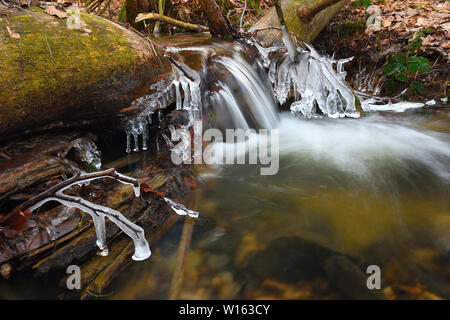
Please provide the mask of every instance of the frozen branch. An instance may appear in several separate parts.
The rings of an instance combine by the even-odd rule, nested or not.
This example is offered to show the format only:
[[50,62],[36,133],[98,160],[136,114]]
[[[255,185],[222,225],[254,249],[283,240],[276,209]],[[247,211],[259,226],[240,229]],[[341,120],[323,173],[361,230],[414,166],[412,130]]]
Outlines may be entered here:
[[75,185],[87,184],[94,180],[106,178],[112,178],[122,183],[132,185],[136,196],[140,196],[140,188],[139,183],[136,179],[120,174],[113,168],[103,171],[91,173],[79,173],[68,179],[52,187],[46,191],[26,201],[19,206],[15,208],[11,214],[21,214],[26,211],[30,213],[50,201],[56,201],[66,206],[77,208],[91,215],[97,235],[97,244],[100,249],[100,255],[107,255],[106,241],[105,216],[114,223],[133,240],[135,248],[135,252],[133,256],[133,260],[146,260],[151,254],[150,249],[145,237],[143,229],[131,222],[119,212],[111,208],[95,204],[80,197],[68,195],[63,192]]

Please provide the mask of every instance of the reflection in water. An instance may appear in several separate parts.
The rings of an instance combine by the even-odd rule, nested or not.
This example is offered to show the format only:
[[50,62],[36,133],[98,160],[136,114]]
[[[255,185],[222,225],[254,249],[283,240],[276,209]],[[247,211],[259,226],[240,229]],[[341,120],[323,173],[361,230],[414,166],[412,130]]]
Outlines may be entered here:
[[[260,176],[258,166],[224,166],[208,170],[200,175],[204,178],[200,191],[202,198],[199,203],[200,221],[194,226],[192,242],[184,265],[184,278],[178,297],[182,299],[274,298],[287,299],[331,298],[410,298],[415,299],[450,298],[449,264],[450,242],[450,214],[448,208],[449,164],[449,112],[442,111],[431,115],[405,114],[388,116],[372,115],[362,119],[322,120],[305,121],[282,116],[280,126],[280,172],[273,176]],[[114,298],[168,298],[176,260],[182,225],[181,223],[156,245],[152,261],[134,265],[113,284]],[[380,265],[382,274],[382,292],[373,293],[365,289],[366,267],[373,264]]]

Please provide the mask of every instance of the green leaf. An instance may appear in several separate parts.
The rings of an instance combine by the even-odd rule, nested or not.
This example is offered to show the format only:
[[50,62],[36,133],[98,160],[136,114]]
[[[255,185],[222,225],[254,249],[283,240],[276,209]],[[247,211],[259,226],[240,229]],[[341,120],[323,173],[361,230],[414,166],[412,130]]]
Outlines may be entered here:
[[406,72],[401,72],[397,74],[396,73],[395,78],[396,80],[402,82],[408,82],[409,80],[409,79],[405,73]]
[[405,59],[406,61],[406,55],[403,53],[397,53],[397,54],[390,58],[388,64],[384,67],[384,71],[387,76],[390,76],[395,75],[406,70]]
[[352,2],[351,1],[350,6],[365,6],[363,7],[367,8],[372,4],[371,0],[357,0]]
[[401,53],[397,53],[393,58],[393,60],[399,64],[405,65],[406,56],[405,54],[400,52]]
[[412,93],[415,94],[424,95],[425,93],[425,89],[423,83],[418,81],[413,81],[410,85],[409,87]]
[[125,7],[125,3],[123,3],[120,8],[120,10],[118,16],[118,21],[122,23],[124,22],[125,16],[125,12],[126,14],[125,9],[126,11]]
[[427,72],[428,72],[430,68],[430,62],[427,58],[414,55],[414,56],[409,57],[407,61],[408,65],[408,68],[409,72],[414,74],[418,72],[420,73]]

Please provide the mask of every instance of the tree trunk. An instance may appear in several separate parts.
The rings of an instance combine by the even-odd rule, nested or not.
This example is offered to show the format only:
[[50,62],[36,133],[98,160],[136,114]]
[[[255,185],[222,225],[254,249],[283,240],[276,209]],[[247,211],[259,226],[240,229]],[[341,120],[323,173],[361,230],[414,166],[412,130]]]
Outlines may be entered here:
[[133,100],[148,93],[149,85],[171,75],[171,63],[164,57],[158,46],[154,46],[138,34],[108,20],[88,14],[78,13],[62,20],[42,12],[41,8],[34,7],[30,10],[8,9],[0,4],[0,112],[0,134],[2,139],[44,126],[56,121],[70,122],[94,119],[107,123],[117,119],[116,115],[121,109],[129,106]]
[[214,0],[200,0],[201,6],[207,17],[209,24],[209,28],[212,35],[218,36],[224,38],[230,37],[232,34],[232,30],[230,26],[227,22],[222,14],[221,10],[218,6]]
[[[346,4],[347,0],[342,0],[327,7],[320,7],[322,10],[318,10],[317,2],[322,2],[322,0],[281,0],[281,6],[288,29],[307,41],[312,42],[338,11]],[[269,46],[281,39],[281,32],[272,28],[280,28],[275,7],[274,7],[251,28],[250,32],[261,30],[256,33],[258,40],[266,46]],[[313,17],[301,18],[299,10],[311,12],[307,9],[311,7],[311,11],[316,11]]]

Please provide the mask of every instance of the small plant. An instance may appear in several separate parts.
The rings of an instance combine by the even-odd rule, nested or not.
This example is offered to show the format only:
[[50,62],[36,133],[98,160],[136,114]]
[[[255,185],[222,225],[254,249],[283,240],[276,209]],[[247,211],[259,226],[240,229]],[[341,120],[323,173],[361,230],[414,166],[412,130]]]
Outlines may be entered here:
[[388,62],[384,68],[384,72],[388,77],[392,77],[389,83],[389,90],[393,91],[395,87],[395,81],[409,84],[410,93],[414,94],[425,95],[425,89],[423,83],[415,79],[418,74],[428,72],[430,68],[431,64],[427,58],[417,55],[417,51],[422,45],[422,39],[427,35],[435,32],[434,28],[427,28],[410,35],[411,44],[408,53],[399,52],[391,56]]
[[120,10],[118,16],[118,21],[123,23],[125,19],[125,3],[123,3],[120,8]]
[[390,58],[387,64],[384,68],[384,72],[388,77],[392,77],[395,79],[391,79],[389,85],[391,91],[395,86],[395,81],[403,83],[409,83],[409,88],[411,93],[415,94],[424,95],[425,92],[423,83],[416,80],[416,76],[421,73],[428,72],[430,68],[430,62],[427,58],[415,55],[409,56],[404,53],[400,52],[390,57]]
[[425,28],[427,29],[422,29],[422,30],[414,34],[411,34],[410,38],[411,42],[410,53],[413,54],[416,50],[422,46],[422,38],[427,37],[425,36],[433,33],[436,31],[432,28]]
[[371,6],[372,2],[371,0],[356,0],[352,2],[351,1],[350,6],[356,7],[354,6],[364,6],[365,8],[369,8],[367,7]]

